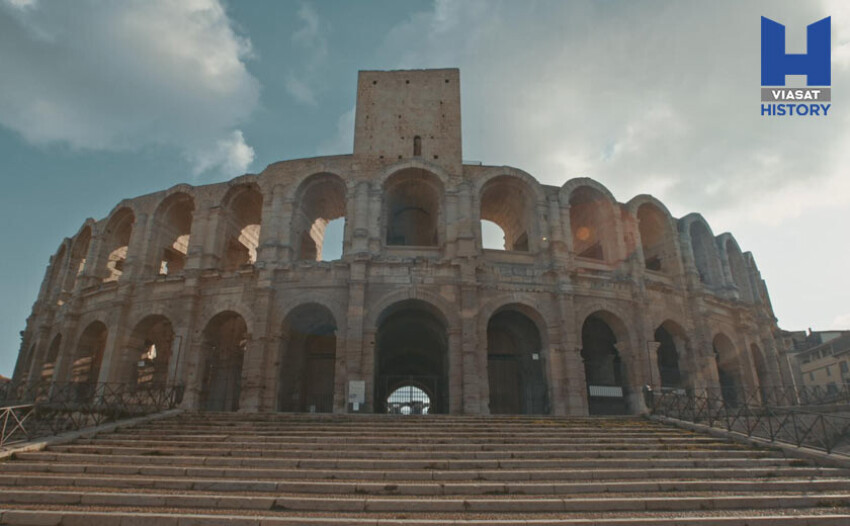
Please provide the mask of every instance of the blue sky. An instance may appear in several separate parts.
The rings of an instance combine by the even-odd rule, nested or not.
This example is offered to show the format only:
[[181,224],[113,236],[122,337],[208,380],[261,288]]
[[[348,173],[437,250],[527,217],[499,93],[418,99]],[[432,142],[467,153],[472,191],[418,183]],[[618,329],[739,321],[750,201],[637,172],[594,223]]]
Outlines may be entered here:
[[[461,68],[465,159],[522,167],[544,183],[559,185],[575,176],[589,176],[603,182],[622,203],[642,192],[660,197],[677,217],[699,210],[718,233],[731,230],[745,251],[751,249],[767,283],[782,328],[850,328],[850,245],[843,231],[850,215],[849,130],[843,86],[850,80],[850,8],[840,2],[626,1],[573,2],[451,1],[281,1],[221,2],[217,0],[99,2],[93,1],[0,0],[0,173],[5,191],[0,194],[0,247],[0,374],[11,374],[20,337],[49,259],[64,237],[73,235],[87,217],[103,218],[121,199],[163,189],[182,182],[197,184],[226,180],[279,160],[351,152],[357,70],[454,67]],[[759,117],[759,21],[762,14],[788,25],[788,51],[803,52],[806,25],[825,16],[833,17],[833,110],[827,119],[771,119]]]

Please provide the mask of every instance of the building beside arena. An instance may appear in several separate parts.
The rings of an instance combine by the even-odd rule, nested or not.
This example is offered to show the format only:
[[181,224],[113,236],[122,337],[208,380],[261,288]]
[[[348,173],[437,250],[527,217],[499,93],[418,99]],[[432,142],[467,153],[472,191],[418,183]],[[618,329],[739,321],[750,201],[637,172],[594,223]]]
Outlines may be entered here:
[[[183,407],[203,410],[381,412],[398,409],[391,395],[400,389],[425,393],[427,410],[434,413],[575,415],[642,412],[644,387],[749,389],[789,383],[788,363],[763,280],[750,253],[743,252],[731,234],[715,235],[699,213],[675,219],[658,199],[642,194],[622,204],[601,184],[589,178],[570,179],[561,186],[544,185],[519,168],[463,163],[462,154],[459,70],[363,71],[359,76],[353,154],[284,161],[224,183],[196,186],[185,184],[120,202],[106,218],[86,221],[54,254],[26,327],[13,381],[19,383],[115,383],[137,388],[183,386]],[[322,258],[327,225],[343,219],[341,259]],[[503,249],[482,248],[482,221],[496,224],[504,235]]]

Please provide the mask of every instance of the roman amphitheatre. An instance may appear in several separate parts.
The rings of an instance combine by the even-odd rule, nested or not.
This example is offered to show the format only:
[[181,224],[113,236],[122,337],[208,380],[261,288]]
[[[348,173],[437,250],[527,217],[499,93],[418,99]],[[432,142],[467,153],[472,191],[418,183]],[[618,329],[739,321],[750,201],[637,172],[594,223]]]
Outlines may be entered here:
[[25,331],[13,380],[0,399],[0,524],[216,525],[565,526],[845,525],[850,517],[850,421],[836,405],[805,406],[793,388],[784,341],[755,261],[729,234],[716,235],[697,212],[677,219],[650,194],[619,203],[603,185],[589,178],[569,178],[561,186],[544,185],[522,169],[462,160],[459,73],[457,69],[359,72],[353,154],[283,161],[223,183],[195,186],[186,184],[122,201],[105,218],[86,220],[54,253]]
[[[713,386],[747,390],[788,383],[783,345],[756,262],[728,233],[716,235],[698,212],[676,219],[658,199],[646,194],[619,203],[603,185],[589,178],[571,178],[559,186],[544,185],[520,168],[464,162],[462,155],[459,70],[364,71],[359,74],[353,154],[283,161],[223,183],[198,186],[185,184],[120,202],[106,218],[88,220],[58,246],[26,326],[14,378],[19,383],[60,382],[182,386],[181,408],[251,412],[387,412],[392,393],[415,392],[424,398],[428,412],[455,414],[639,414],[646,409],[642,391]],[[326,225],[344,220],[340,258],[327,262],[322,253]],[[481,224],[499,227],[504,246],[484,249]]]

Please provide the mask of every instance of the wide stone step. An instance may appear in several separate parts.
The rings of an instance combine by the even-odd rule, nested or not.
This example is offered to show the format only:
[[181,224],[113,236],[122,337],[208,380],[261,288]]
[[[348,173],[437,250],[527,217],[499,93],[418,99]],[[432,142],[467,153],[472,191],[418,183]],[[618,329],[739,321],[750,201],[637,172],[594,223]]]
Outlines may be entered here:
[[[530,438],[516,435],[482,435],[478,437],[458,437],[450,435],[440,436],[422,434],[401,437],[388,433],[377,435],[350,436],[340,435],[330,435],[323,437],[293,436],[285,434],[269,435],[272,440],[291,443],[312,444],[320,442],[328,444],[375,445],[386,444],[393,445],[403,444],[408,445],[421,444],[440,445],[463,444],[494,445],[526,445],[530,444],[543,445],[588,445],[593,444],[620,447],[632,444],[641,444],[657,446],[678,445],[722,444],[717,438],[697,436],[693,437],[681,437],[661,439],[648,437],[620,438],[615,435],[588,439],[580,439],[572,440],[563,436],[537,437]],[[249,436],[237,435],[223,435],[218,440],[247,440]],[[156,438],[168,438],[168,435],[154,434]],[[147,435],[138,432],[137,436],[141,438]]]
[[134,475],[172,477],[245,479],[253,480],[260,479],[284,480],[289,479],[323,481],[438,481],[442,482],[475,481],[513,482],[520,481],[592,481],[689,479],[698,480],[733,479],[768,479],[773,480],[783,478],[850,477],[850,470],[837,468],[778,466],[722,468],[661,468],[657,467],[634,469],[619,468],[562,470],[558,469],[518,470],[397,470],[284,469],[233,467],[207,467],[201,462],[194,466],[181,466],[168,463],[157,465],[142,463],[126,463],[118,459],[113,463],[70,462],[47,460],[41,461],[18,461],[0,464],[0,473],[28,472],[59,473],[80,473],[114,475]]
[[75,444],[96,444],[114,439],[120,441],[128,441],[134,444],[147,443],[151,440],[175,446],[195,442],[203,444],[218,445],[223,443],[252,444],[264,448],[307,448],[313,450],[357,450],[378,449],[382,451],[401,451],[413,448],[422,451],[463,450],[480,451],[508,451],[538,449],[567,448],[573,450],[675,450],[679,449],[698,450],[741,450],[754,451],[758,449],[714,439],[712,440],[671,442],[635,441],[613,442],[601,443],[597,441],[554,443],[548,443],[543,446],[536,443],[521,442],[515,443],[475,443],[470,441],[433,443],[421,441],[410,442],[404,441],[363,442],[353,443],[324,440],[320,442],[303,439],[297,440],[279,440],[274,437],[261,438],[246,436],[214,435],[179,435],[144,437],[130,435],[104,434],[98,437],[76,441]]
[[623,434],[634,433],[669,435],[689,435],[693,433],[682,429],[672,429],[659,426],[635,426],[615,428],[601,427],[586,427],[547,425],[518,425],[512,426],[472,425],[457,426],[443,425],[439,422],[433,422],[427,425],[399,425],[391,422],[355,426],[337,424],[315,425],[306,425],[297,423],[274,425],[225,425],[192,423],[181,425],[173,423],[159,424],[145,424],[139,429],[164,432],[189,430],[194,431],[202,431],[212,429],[231,431],[262,432],[276,432],[289,430],[307,433],[321,433],[336,429],[344,433],[367,433],[385,429],[408,433],[436,431],[455,433],[490,433],[497,432],[585,434],[597,434],[612,433]]
[[293,436],[332,436],[336,435],[353,436],[379,436],[389,433],[395,436],[420,436],[424,435],[438,437],[484,437],[494,435],[518,435],[526,437],[556,437],[561,436],[579,438],[592,438],[614,436],[620,438],[633,437],[684,438],[682,437],[703,438],[699,435],[683,431],[634,429],[613,431],[609,429],[581,430],[527,427],[514,429],[492,428],[473,428],[461,430],[455,430],[438,427],[407,428],[396,426],[377,426],[369,428],[337,429],[332,426],[324,426],[320,428],[307,429],[296,426],[286,426],[267,428],[212,426],[189,426],[181,427],[175,426],[170,428],[150,427],[137,428],[138,434],[202,433],[209,432],[221,434],[239,434],[259,436],[277,435],[282,434]]
[[503,519],[477,518],[474,514],[442,516],[431,514],[426,518],[402,518],[368,514],[353,516],[336,515],[329,517],[281,512],[244,514],[213,514],[204,509],[185,510],[185,513],[175,513],[170,510],[152,510],[148,512],[139,512],[131,508],[114,508],[89,509],[85,511],[34,507],[30,510],[0,510],[0,524],[22,524],[48,526],[75,525],[125,526],[129,524],[154,524],[165,526],[387,526],[430,526],[443,525],[466,526],[592,526],[818,526],[847,526],[850,511],[841,509],[807,510],[803,513],[784,510],[742,510],[735,512],[723,511],[719,512],[703,511],[697,513],[677,512],[674,518],[665,513],[653,512],[632,513],[627,517],[617,513],[572,514],[560,513],[555,517],[531,518],[505,514]]
[[817,480],[799,478],[760,480],[723,479],[717,480],[679,480],[671,479],[628,481],[582,482],[515,482],[499,483],[480,481],[439,483],[433,482],[399,482],[395,483],[355,481],[254,480],[212,479],[183,477],[107,476],[101,474],[13,473],[0,475],[0,486],[18,486],[64,488],[70,487],[114,489],[147,489],[194,491],[229,492],[297,493],[336,495],[399,495],[422,496],[471,495],[541,495],[568,496],[591,493],[606,494],[665,492],[729,492],[737,494],[754,492],[773,493],[785,492],[798,493],[802,487],[808,492],[850,492],[850,478],[824,478]]
[[408,459],[294,458],[272,458],[231,455],[210,455],[208,451],[198,450],[188,454],[173,454],[139,448],[111,448],[91,450],[83,446],[62,446],[45,451],[19,453],[15,457],[22,460],[98,463],[122,463],[248,467],[284,469],[352,469],[385,471],[396,470],[474,470],[559,469],[618,468],[622,469],[657,468],[682,468],[778,466],[805,462],[777,457],[757,458],[731,458],[725,457],[701,458],[576,458],[472,460]]
[[35,504],[73,506],[118,506],[219,509],[224,510],[270,510],[335,512],[490,513],[542,513],[618,511],[652,511],[808,508],[828,506],[839,507],[850,507],[850,493],[840,492],[813,495],[801,494],[780,494],[734,495],[714,494],[699,496],[650,496],[630,497],[614,495],[600,498],[565,498],[514,496],[502,498],[475,497],[451,498],[426,498],[369,496],[363,497],[316,497],[293,494],[280,496],[258,496],[211,494],[176,494],[172,492],[131,492],[65,491],[26,489],[10,489],[0,493],[0,504]]
[[[521,449],[517,448],[497,451],[450,449],[424,450],[416,446],[400,447],[391,450],[354,448],[338,449],[298,449],[276,445],[265,446],[250,442],[214,443],[203,447],[203,442],[172,443],[168,441],[91,439],[77,441],[74,447],[51,446],[48,450],[60,452],[107,452],[117,448],[120,452],[138,454],[154,451],[160,454],[183,455],[212,454],[218,452],[232,456],[250,456],[307,458],[415,459],[419,458],[440,459],[511,459],[578,458],[711,458],[720,456],[728,458],[784,458],[778,451],[742,449],[732,450],[719,448],[703,449],[686,448],[648,449],[579,449],[571,448]],[[87,449],[79,448],[87,445]]]
[[543,417],[504,417],[482,418],[436,416],[405,418],[380,415],[248,415],[223,413],[182,415],[16,455],[12,461],[0,463],[0,523],[65,524],[274,524],[290,525],[331,524],[433,526],[437,524],[535,524],[668,525],[745,524],[850,524],[850,469],[829,468],[789,457],[774,448],[754,448],[637,419],[570,419]]

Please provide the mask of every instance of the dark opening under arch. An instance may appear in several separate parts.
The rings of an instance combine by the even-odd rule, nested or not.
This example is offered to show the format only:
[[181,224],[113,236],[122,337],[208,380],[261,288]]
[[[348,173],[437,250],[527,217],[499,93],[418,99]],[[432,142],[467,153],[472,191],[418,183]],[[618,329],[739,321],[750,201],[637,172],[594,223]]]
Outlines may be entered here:
[[425,392],[429,399],[429,413],[448,413],[448,340],[446,324],[433,306],[418,300],[405,300],[390,307],[380,316],[376,338],[376,365],[375,410],[379,413],[386,413],[391,409],[388,403],[389,395],[401,387],[412,385]]

